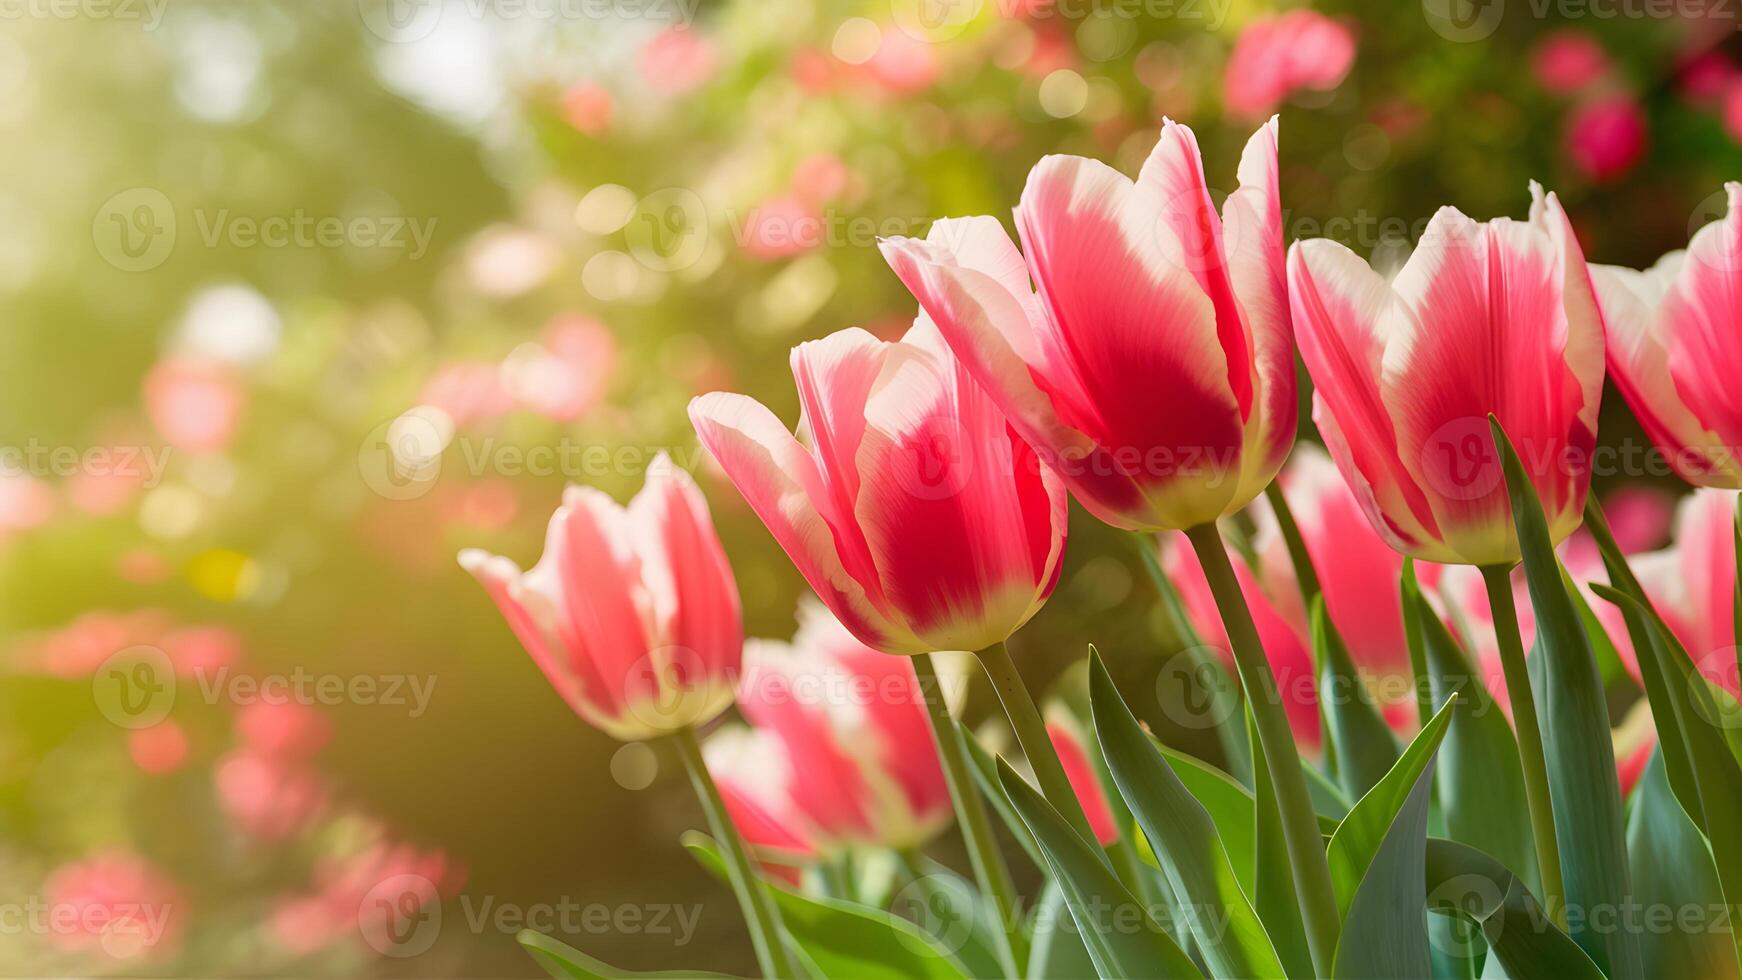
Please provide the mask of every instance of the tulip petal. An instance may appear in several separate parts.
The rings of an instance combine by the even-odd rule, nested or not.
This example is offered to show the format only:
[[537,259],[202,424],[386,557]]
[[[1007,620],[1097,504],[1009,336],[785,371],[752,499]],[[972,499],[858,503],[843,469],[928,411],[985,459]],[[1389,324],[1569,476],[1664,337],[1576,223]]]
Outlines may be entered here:
[[890,346],[863,329],[851,328],[794,347],[790,360],[802,409],[800,431],[809,435],[817,463],[815,470],[825,491],[814,501],[834,531],[842,564],[857,581],[872,589],[875,580],[875,566],[868,546],[851,516],[860,490],[856,456],[865,428],[864,405],[883,368]]
[[1065,475],[1079,499],[1098,519],[1129,527],[1122,515],[1143,508],[1143,496],[1133,481],[1110,461],[1086,434],[1063,421],[1064,414],[1085,418],[1091,410],[1069,367],[1047,364],[1038,339],[1044,315],[1023,271],[1015,274],[1010,263],[1021,263],[1021,256],[997,220],[988,217],[936,221],[926,241],[905,238],[885,239],[880,245],[889,264],[917,299],[964,367],[995,401],[1015,429]]
[[698,436],[822,601],[857,636],[880,650],[912,637],[890,622],[875,605],[863,585],[848,573],[839,554],[837,534],[818,509],[817,501],[825,494],[815,460],[764,406],[742,395],[713,393],[693,399],[688,410]]
[[1190,274],[1178,240],[1161,226],[1162,201],[1155,187],[1136,184],[1096,160],[1049,155],[1032,170],[1017,211],[1018,231],[1046,313],[1039,345],[1048,363],[1069,367],[1074,388],[1094,393],[1093,410],[1064,421],[1089,435],[1126,474],[1136,479],[1150,503],[1149,518],[1156,526],[1187,527],[1220,517],[1236,493],[1243,437],[1238,397],[1229,385],[1229,360],[1219,341],[1214,306]]
[[739,596],[729,563],[711,521],[706,502],[689,474],[675,466],[662,452],[649,468],[645,485],[628,506],[630,527],[653,608],[657,638],[681,657],[694,657],[709,679],[729,688],[738,669],[743,632]]
[[581,712],[581,705],[591,703],[587,711],[593,711],[595,706],[609,703],[603,678],[586,658],[569,658],[555,630],[556,609],[544,596],[528,594],[518,586],[523,573],[513,560],[473,548],[460,551],[459,564],[478,581],[497,606],[512,631],[551,685],[572,708]]
[[1256,410],[1249,416],[1240,497],[1255,497],[1273,479],[1287,457],[1296,435],[1298,406],[1293,333],[1290,316],[1277,161],[1277,119],[1273,116],[1247,142],[1238,170],[1239,188],[1229,196],[1223,207],[1223,241],[1229,275],[1253,349],[1252,364]]
[[1659,310],[1669,348],[1669,369],[1682,399],[1704,427],[1720,435],[1727,462],[1734,468],[1735,446],[1742,441],[1742,387],[1735,382],[1742,373],[1742,343],[1738,342],[1737,324],[1742,322],[1742,183],[1728,183],[1729,211],[1725,218],[1699,229],[1688,246],[1688,258]]
[[640,580],[640,563],[630,537],[626,512],[611,498],[595,488],[570,486],[548,529],[544,555],[522,580],[528,591],[561,598],[557,630],[576,660],[585,660],[597,669],[605,685],[605,704],[621,710],[635,697],[657,697],[653,686],[659,678],[649,657],[653,615],[652,600]]
[[1439,550],[1435,518],[1421,486],[1397,454],[1397,435],[1379,383],[1387,338],[1410,313],[1399,307],[1388,284],[1353,252],[1336,242],[1320,239],[1295,243],[1288,256],[1292,319],[1302,356],[1315,382],[1315,419],[1326,444],[1376,530],[1395,548],[1438,560],[1455,560],[1453,553],[1427,554]]

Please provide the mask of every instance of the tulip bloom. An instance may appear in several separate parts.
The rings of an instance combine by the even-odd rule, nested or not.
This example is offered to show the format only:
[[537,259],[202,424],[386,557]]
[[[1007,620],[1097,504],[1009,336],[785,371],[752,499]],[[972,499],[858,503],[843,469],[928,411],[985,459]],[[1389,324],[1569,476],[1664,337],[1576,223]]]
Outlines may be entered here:
[[1057,582],[1066,536],[1066,492],[922,317],[898,343],[884,342],[856,328],[796,347],[791,355],[809,446],[802,445],[768,409],[742,394],[712,393],[691,401],[690,414],[698,435],[831,612],[863,643],[879,651],[907,654],[944,650],[981,650],[1005,639],[1038,611]]
[[794,778],[785,779],[785,791],[810,828],[802,837],[822,845],[859,843],[901,848],[922,846],[950,823],[952,800],[934,744],[920,687],[911,661],[867,648],[822,608],[809,604],[800,609],[800,626],[791,644],[751,639],[745,647],[746,672],[738,695],[743,712],[758,728],[777,735]]
[[798,870],[787,863],[773,863],[770,859],[778,857],[788,861],[815,856],[809,829],[791,794],[793,768],[783,742],[773,731],[732,726],[713,733],[704,746],[704,759],[722,795],[724,807],[745,843],[764,860],[763,869],[796,886],[799,882]]
[[1270,113],[1294,92],[1305,89],[1328,92],[1340,84],[1352,67],[1356,52],[1356,38],[1343,23],[1310,10],[1298,9],[1273,17],[1255,18],[1242,29],[1226,67],[1224,78],[1224,102],[1230,113],[1243,118],[1262,117]]
[[646,484],[626,509],[591,487],[569,487],[549,524],[544,554],[536,565],[523,573],[513,561],[472,548],[460,553],[459,563],[480,581],[551,684],[583,719],[616,738],[637,741],[709,722],[732,703],[743,646],[739,595],[704,500],[692,480],[661,454],[650,469]]
[[1207,524],[1244,507],[1272,480],[1292,445],[1296,427],[1296,398],[1277,176],[1275,119],[1248,141],[1238,171],[1240,183],[1219,217],[1212,207],[1195,138],[1187,127],[1169,122],[1135,182],[1098,161],[1070,156],[1047,156],[1031,171],[1016,214],[1021,254],[993,217],[939,220],[924,240],[893,238],[882,243],[885,256],[966,367],[1090,512],[1111,525],[1132,530],[1182,529]]
[[1314,417],[1339,467],[1378,533],[1397,550],[1430,562],[1502,565],[1518,562],[1520,552],[1499,460],[1492,444],[1488,416],[1496,415],[1514,443],[1546,511],[1553,541],[1560,542],[1578,526],[1587,490],[1604,372],[1602,329],[1582,253],[1558,200],[1534,185],[1530,221],[1475,222],[1448,206],[1436,212],[1420,245],[1391,283],[1345,247],[1325,239],[1295,243],[1288,260],[1290,292],[1301,353],[1316,385]]
[[1736,562],[1733,526],[1737,497],[1736,493],[1706,489],[1686,498],[1677,510],[1675,543],[1668,549],[1639,557],[1634,564],[1639,577],[1654,605],[1702,673],[1735,696],[1742,697],[1742,687],[1739,683],[1733,611],[1736,577]]
[[1735,330],[1742,308],[1737,285],[1742,282],[1742,183],[1727,183],[1728,209],[1726,216],[1696,232],[1686,251],[1670,252],[1645,272],[1600,264],[1591,268],[1607,331],[1609,371],[1647,433],[1682,478],[1695,485],[1733,489],[1742,488],[1742,462],[1737,455],[1742,442],[1742,394],[1734,382],[1742,368],[1742,336]]

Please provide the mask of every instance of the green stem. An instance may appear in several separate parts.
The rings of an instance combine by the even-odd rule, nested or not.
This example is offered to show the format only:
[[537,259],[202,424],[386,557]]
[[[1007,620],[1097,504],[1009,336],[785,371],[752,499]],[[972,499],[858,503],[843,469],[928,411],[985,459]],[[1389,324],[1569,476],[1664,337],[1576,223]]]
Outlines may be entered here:
[[1334,961],[1341,924],[1322,838],[1296,745],[1282,706],[1281,695],[1217,526],[1212,522],[1186,530],[1220,611],[1254,720],[1259,746],[1282,818],[1286,847],[1313,962],[1319,975],[1329,976]]
[[1613,586],[1630,594],[1649,606],[1639,581],[1625,561],[1612,562],[1607,559],[1612,555],[1618,556],[1622,554],[1594,492],[1589,493],[1584,511],[1584,524],[1599,545],[1599,551],[1605,556],[1605,565]]
[[919,654],[911,657],[960,828],[980,890],[992,898],[997,911],[1002,939],[998,952],[1008,975],[1019,976],[1027,961],[1027,942],[1021,926],[1013,881],[995,840],[985,805],[969,770],[962,738],[948,710],[931,655]]
[[1274,481],[1264,490],[1295,572],[1298,586],[1304,600],[1304,608],[1311,609],[1314,600],[1322,591],[1320,581],[1295,519],[1278,483]]
[[671,735],[687,768],[694,788],[706,814],[709,825],[722,850],[731,883],[748,926],[758,962],[765,976],[771,978],[797,977],[781,935],[779,916],[771,896],[760,880],[743,842],[727,813],[724,802],[706,766],[698,737],[693,728],[686,727]]
[[1544,750],[1517,617],[1509,566],[1489,565],[1480,568],[1488,596],[1519,747],[1525,790],[1543,890],[1543,906],[1563,929],[1566,924],[1565,897]]
[[1102,850],[1051,741],[1044,722],[1014,664],[1004,643],[999,642],[981,651],[979,658],[991,681],[1044,796],[1082,838],[1111,868],[1111,864]]

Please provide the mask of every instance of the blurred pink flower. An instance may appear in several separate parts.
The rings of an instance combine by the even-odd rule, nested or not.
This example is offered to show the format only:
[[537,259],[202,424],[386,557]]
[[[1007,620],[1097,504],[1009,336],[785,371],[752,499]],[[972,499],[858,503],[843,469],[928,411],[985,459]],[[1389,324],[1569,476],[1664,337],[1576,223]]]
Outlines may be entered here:
[[451,362],[439,368],[426,382],[417,398],[417,404],[440,409],[457,428],[492,422],[513,409],[513,399],[503,385],[499,365],[488,361],[470,360]]
[[151,775],[164,775],[179,769],[185,762],[189,753],[189,743],[184,729],[172,720],[165,720],[153,725],[128,732],[128,751],[133,762],[141,771]]
[[1615,180],[1628,173],[1644,154],[1647,137],[1647,122],[1643,111],[1634,96],[1623,94],[1603,97],[1578,106],[1568,115],[1564,138],[1565,151],[1572,164],[1588,178],[1599,183]]
[[367,949],[386,954],[400,948],[396,938],[409,918],[417,916],[422,909],[452,895],[464,882],[464,871],[439,850],[421,851],[409,845],[381,841],[353,854],[329,856],[319,860],[312,872],[309,891],[281,896],[271,917],[272,934],[280,946],[292,952],[309,953],[325,949],[341,941],[361,938]]
[[745,672],[738,695],[741,709],[754,725],[779,737],[795,778],[786,780],[786,791],[812,831],[804,837],[829,844],[867,844],[901,848],[922,846],[949,824],[952,816],[951,802],[912,662],[866,647],[819,604],[808,600],[800,608],[798,629],[791,643],[752,639],[745,644]]
[[174,627],[168,614],[155,608],[122,613],[100,610],[86,612],[60,628],[45,633],[25,643],[25,658],[33,666],[56,676],[75,678],[90,677],[110,656],[134,646],[151,647],[161,652],[168,666],[178,677],[189,677],[237,662],[240,656],[240,641],[234,632],[223,627],[201,626]]
[[156,959],[173,955],[178,948],[186,914],[179,889],[165,874],[135,854],[112,849],[56,868],[47,878],[42,890],[52,918],[48,938],[62,949],[100,954],[117,960]]
[[594,487],[569,486],[549,523],[544,553],[533,568],[523,571],[512,560],[472,548],[460,552],[458,562],[480,582],[549,682],[583,720],[620,740],[644,739],[707,723],[732,704],[743,642],[739,593],[704,500],[690,476],[662,454],[649,466],[644,487],[625,508]]
[[524,408],[558,422],[573,422],[598,405],[612,378],[618,355],[616,342],[610,331],[599,321],[583,314],[565,314],[552,321],[542,332],[539,342],[518,347],[502,364],[500,379],[513,398]]
[[112,469],[98,470],[83,468],[66,479],[63,489],[69,503],[80,512],[93,516],[108,516],[117,513],[135,498],[143,487],[148,475],[142,467],[119,467]]
[[1696,56],[1685,63],[1680,70],[1680,85],[1685,98],[1696,105],[1711,105],[1723,100],[1732,89],[1738,75],[1737,68],[1726,53],[1713,49]]
[[841,196],[846,190],[852,177],[852,172],[839,156],[832,153],[818,152],[806,156],[795,166],[791,182],[791,192],[797,199],[813,206],[821,206]]
[[142,393],[146,412],[156,430],[173,447],[190,452],[210,452],[224,449],[235,435],[248,396],[230,365],[214,361],[171,357],[159,361],[148,372],[143,382]]
[[53,519],[59,506],[58,499],[52,486],[42,479],[24,472],[0,472],[0,537],[41,527]]
[[740,244],[745,253],[754,258],[767,261],[784,258],[814,249],[822,243],[823,231],[821,216],[814,205],[797,197],[788,195],[766,199],[754,206],[744,218],[739,233]]
[[444,488],[439,494],[441,520],[444,524],[484,530],[500,530],[510,526],[520,511],[519,493],[515,482],[505,478],[486,478],[470,484]]
[[327,783],[320,775],[293,762],[244,748],[226,755],[215,767],[214,778],[220,808],[242,834],[257,841],[276,842],[287,840],[308,829],[326,809],[330,795]]
[[1610,61],[1603,47],[1587,33],[1574,29],[1561,29],[1553,32],[1537,45],[1531,56],[1531,68],[1539,84],[1549,92],[1564,95],[1573,94],[1589,86],[1609,70]]
[[1274,16],[1254,19],[1241,31],[1224,73],[1224,99],[1229,112],[1242,118],[1257,119],[1271,114],[1290,94],[1303,89],[1328,91],[1339,85],[1352,67],[1356,53],[1356,40],[1352,31],[1340,22],[1310,10],[1300,9]]
[[313,706],[293,700],[271,701],[258,699],[243,706],[236,713],[233,724],[238,740],[247,751],[266,757],[289,762],[306,762],[323,749],[332,738],[331,722]]
[[713,41],[691,27],[681,25],[669,28],[647,41],[640,52],[640,70],[643,81],[657,91],[675,95],[688,93],[704,85],[716,72],[719,59],[717,50]]
[[1733,611],[1736,577],[1736,560],[1733,528],[1738,494],[1731,491],[1701,488],[1683,500],[1676,511],[1674,543],[1669,548],[1640,557],[1632,563],[1654,604],[1702,673],[1737,697],[1741,697]]
[[242,643],[240,636],[234,631],[225,627],[196,625],[175,628],[163,633],[158,643],[167,655],[176,674],[183,677],[212,673],[221,668],[234,665],[241,659]]
[[929,88],[936,83],[940,73],[937,46],[892,25],[885,25],[881,35],[881,41],[876,51],[863,67],[869,79],[884,91],[897,95],[911,95]]
[[713,733],[704,746],[704,760],[721,793],[728,814],[748,846],[762,858],[765,870],[796,886],[801,876],[791,862],[815,856],[810,827],[792,794],[793,766],[783,739],[770,729],[730,726]]
[[609,129],[614,115],[614,101],[610,91],[593,81],[582,81],[574,84],[564,91],[561,98],[561,108],[564,118],[578,131],[589,136],[600,136]]

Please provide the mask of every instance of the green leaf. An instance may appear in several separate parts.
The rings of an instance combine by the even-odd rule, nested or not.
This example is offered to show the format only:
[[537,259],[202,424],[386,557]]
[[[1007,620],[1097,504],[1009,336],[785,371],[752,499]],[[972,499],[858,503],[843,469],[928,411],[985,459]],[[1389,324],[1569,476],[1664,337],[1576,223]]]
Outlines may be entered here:
[[1310,618],[1320,704],[1330,746],[1337,760],[1337,776],[1344,794],[1351,798],[1360,798],[1391,769],[1398,759],[1398,747],[1389,727],[1358,673],[1342,639],[1328,615],[1323,595],[1312,598]]
[[714,972],[685,970],[640,972],[618,969],[591,957],[559,941],[531,930],[522,930],[517,935],[517,940],[550,976],[559,980],[713,980],[727,978],[731,975]]
[[1513,731],[1459,644],[1419,593],[1412,596],[1434,705],[1444,705],[1456,691],[1458,696],[1436,766],[1438,796],[1447,836],[1497,857],[1505,866],[1528,869],[1527,886],[1537,887],[1535,854],[1518,751]]
[[992,805],[993,809],[1036,868],[1044,870],[1047,865],[1032,834],[1013,808],[1009,798],[998,779],[996,762],[964,724],[956,722],[966,748],[973,777],[980,788],[983,797]]
[[1410,744],[1387,775],[1358,801],[1332,837],[1327,854],[1340,913],[1346,917],[1369,868],[1431,764],[1449,725],[1456,701],[1440,709]]
[[1542,507],[1518,456],[1496,420],[1489,418],[1499,452],[1537,624],[1537,641],[1531,669],[1545,759],[1569,922],[1578,919],[1571,935],[1612,979],[1640,976],[1639,925],[1623,917],[1622,927],[1600,931],[1591,925],[1599,910],[1622,908],[1630,893],[1621,802],[1604,687],[1583,625],[1567,593]]
[[1254,909],[1270,935],[1289,976],[1295,980],[1314,977],[1315,972],[1286,846],[1282,817],[1263,754],[1256,750],[1258,743],[1255,719],[1247,706],[1245,716],[1254,764],[1255,862]]
[[1188,790],[1162,755],[1155,750],[1119,693],[1098,654],[1090,655],[1091,702],[1096,733],[1116,785],[1158,857],[1176,896],[1180,897],[1185,918],[1213,974],[1240,977],[1284,977],[1284,971],[1274,947],[1238,883],[1236,873],[1209,812]]
[[[1677,912],[1691,908],[1709,916],[1711,909],[1727,908],[1709,845],[1675,798],[1667,780],[1661,750],[1654,752],[1635,790],[1627,834],[1635,901],[1650,915],[1655,908]],[[1677,921],[1666,928],[1648,929],[1642,943],[1645,975],[1655,977],[1737,978],[1740,974],[1732,941],[1708,921],[1693,929]]]
[[1003,760],[998,760],[998,777],[1016,812],[1030,829],[1053,876],[1059,884],[1100,977],[1202,977],[1201,972],[1143,906],[1116,877],[1099,854],[1055,811],[1049,803]]
[[918,926],[956,956],[972,976],[978,978],[998,978],[1007,973],[999,959],[1000,930],[997,909],[963,877],[936,861],[921,859],[917,866],[918,876],[909,878],[895,893],[889,904],[892,911]]
[[1057,883],[1049,878],[1037,903],[1032,945],[1026,975],[1031,980],[1082,980],[1096,975],[1094,964],[1067,904],[1063,891]]
[[[1602,973],[1578,945],[1551,923],[1524,883],[1507,867],[1481,851],[1457,842],[1429,837],[1426,848],[1427,907],[1432,911],[1457,915],[1480,928],[1482,938],[1511,980],[1602,980]],[[1652,974],[1665,977],[1677,974]]]
[[[1666,781],[1696,830],[1703,830],[1724,896],[1733,902],[1742,899],[1742,825],[1736,818],[1742,811],[1742,769],[1730,751],[1721,727],[1725,722],[1709,684],[1669,633],[1654,623],[1643,631],[1645,641],[1639,655],[1665,760]],[[1631,620],[1646,621],[1649,615],[1632,597],[1608,587],[1596,586],[1598,596],[1617,603]],[[1733,931],[1733,960],[1742,964],[1742,930]],[[1671,759],[1687,767],[1678,780],[1669,779]]]
[[1413,689],[1416,701],[1418,726],[1425,725],[1434,712],[1428,676],[1428,669],[1421,626],[1422,615],[1419,604],[1422,599],[1413,557],[1404,559],[1400,580],[1400,591],[1402,618],[1412,672]]
[[[779,908],[787,934],[825,976],[873,980],[898,980],[909,977],[937,980],[966,980],[968,973],[950,951],[914,924],[884,911],[837,900],[803,895],[775,883],[765,883]],[[725,881],[726,870],[713,839],[693,831],[683,834],[682,844],[706,870]]]
[[1425,904],[1425,855],[1433,760],[1450,721],[1452,704],[1433,716],[1391,769],[1352,809],[1330,841],[1328,858],[1343,924],[1332,972],[1334,977],[1400,980],[1432,976]]

